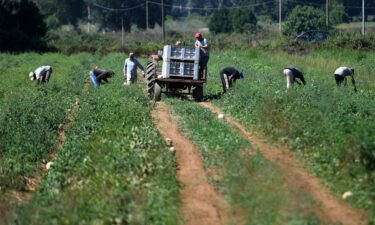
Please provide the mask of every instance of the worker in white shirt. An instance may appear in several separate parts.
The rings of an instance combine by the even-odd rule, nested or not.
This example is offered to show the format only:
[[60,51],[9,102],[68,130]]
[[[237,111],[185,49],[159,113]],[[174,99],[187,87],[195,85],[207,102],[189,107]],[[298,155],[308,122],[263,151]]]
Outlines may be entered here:
[[48,82],[51,77],[52,73],[52,67],[48,65],[46,66],[41,66],[37,68],[34,72],[30,72],[29,75],[29,79],[32,80],[37,80],[38,84],[44,83]]
[[137,68],[138,68],[142,71],[142,75],[144,78],[145,74],[144,69],[142,65],[139,63],[137,59],[135,59],[134,53],[130,53],[128,58],[125,60],[123,69],[124,77],[126,80],[124,83],[124,85],[129,85],[136,82],[137,80]]
[[346,67],[340,67],[335,70],[334,75],[336,82],[337,86],[341,86],[344,81],[344,85],[348,84],[347,83],[346,77],[349,76],[351,77],[352,83],[354,87],[354,91],[357,92],[356,83],[355,84],[354,73],[354,68]]

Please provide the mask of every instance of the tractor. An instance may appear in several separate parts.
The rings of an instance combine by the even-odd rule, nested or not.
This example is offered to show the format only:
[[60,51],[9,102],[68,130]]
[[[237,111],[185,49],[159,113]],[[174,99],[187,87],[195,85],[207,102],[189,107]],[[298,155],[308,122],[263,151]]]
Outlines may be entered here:
[[154,60],[148,63],[146,76],[147,84],[147,90],[149,97],[155,101],[161,101],[161,93],[176,94],[185,94],[192,95],[195,101],[203,101],[203,87],[206,82],[207,69],[200,65],[200,52],[199,48],[187,46],[173,45],[166,45],[158,55],[162,56],[162,61]]

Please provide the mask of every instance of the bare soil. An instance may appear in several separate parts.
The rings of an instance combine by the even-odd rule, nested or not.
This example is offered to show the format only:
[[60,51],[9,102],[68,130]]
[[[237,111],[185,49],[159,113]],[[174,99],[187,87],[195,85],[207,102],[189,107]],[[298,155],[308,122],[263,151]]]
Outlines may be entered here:
[[[267,159],[276,163],[281,169],[287,183],[295,190],[299,189],[310,193],[311,195],[318,204],[315,210],[319,213],[321,220],[322,220],[328,223],[340,223],[344,225],[363,225],[368,224],[368,217],[367,213],[351,207],[348,203],[336,197],[328,188],[324,186],[316,176],[306,171],[299,160],[294,156],[290,150],[285,147],[274,147],[270,145],[264,140],[256,136],[247,130],[237,121],[233,118],[225,114],[225,120],[234,127],[240,131],[242,135],[250,141],[253,145],[258,147],[261,154],[263,154]],[[209,109],[216,114],[224,114],[219,108],[208,102],[204,102],[200,104]]]
[[180,193],[182,201],[181,213],[184,220],[184,224],[195,225],[215,225],[224,224],[229,215],[228,210],[228,204],[218,192],[209,183],[207,179],[208,177],[207,173],[204,168],[202,157],[192,142],[183,136],[179,131],[178,122],[176,117],[170,115],[170,108],[164,103],[157,103],[154,111],[152,115],[157,128],[164,137],[172,139],[172,143],[175,148],[178,167],[178,180],[184,185]]

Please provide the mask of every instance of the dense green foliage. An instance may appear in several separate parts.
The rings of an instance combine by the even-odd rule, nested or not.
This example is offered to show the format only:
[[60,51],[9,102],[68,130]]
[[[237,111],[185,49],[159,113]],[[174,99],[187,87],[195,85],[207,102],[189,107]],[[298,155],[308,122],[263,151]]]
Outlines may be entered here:
[[330,24],[335,25],[343,23],[349,22],[349,18],[347,12],[345,11],[345,7],[341,4],[336,3],[336,4],[333,5],[333,9],[330,11],[329,16],[329,20]]
[[[176,165],[174,157],[168,152],[163,140],[154,127],[150,116],[152,107],[149,101],[139,86],[122,87],[122,70],[123,54],[112,54],[99,61],[95,61],[96,65],[105,68],[111,68],[119,75],[98,89],[93,89],[90,82],[87,89],[79,91],[80,104],[77,110],[73,115],[73,124],[66,134],[66,139],[62,149],[58,154],[51,169],[42,180],[40,189],[29,203],[13,210],[12,224],[157,224],[177,224],[178,214],[178,184],[175,177]],[[83,79],[88,79],[88,70],[80,67],[74,74],[55,74],[54,83],[49,83],[42,87],[47,89],[51,86],[62,85],[73,93],[66,93],[58,99],[50,99],[51,106],[43,108],[44,114],[49,113],[50,107],[58,108],[58,104],[64,106],[66,98],[73,95],[76,87],[83,88]],[[71,63],[69,58],[63,57],[60,64],[56,65],[56,70],[62,69],[65,63]],[[35,155],[37,153],[29,140],[25,140],[29,147],[24,150]],[[26,114],[34,99],[23,107],[19,107],[20,113]],[[88,55],[73,55],[73,59],[90,59]],[[64,83],[74,77],[78,77],[71,83]],[[3,151],[7,151],[13,145],[6,145]],[[1,186],[2,191],[7,191],[9,187]],[[53,150],[55,146],[50,146],[48,150]],[[23,118],[12,117],[17,121]],[[52,112],[50,117],[58,116]],[[24,59],[18,56],[14,60]],[[71,69],[77,68],[73,63]],[[4,155],[5,160],[11,156]],[[1,162],[2,169],[6,165]],[[27,174],[31,174],[34,170],[30,170]],[[39,133],[32,136],[44,135]],[[51,135],[53,140],[56,135]],[[21,163],[19,158],[16,163]],[[49,91],[47,97],[52,94]]]
[[375,49],[375,34],[369,33],[371,34],[362,35],[358,33],[339,33],[336,35],[330,36],[324,43],[322,47],[325,48],[338,49],[336,48],[345,49],[352,49],[367,50],[371,50]]
[[211,32],[216,33],[229,33],[233,31],[233,26],[232,24],[230,10],[224,7],[217,10],[216,10],[210,18],[208,25],[209,28]]
[[325,19],[323,10],[309,6],[296,6],[291,13],[285,23],[283,33],[286,35],[293,35],[306,31],[316,30],[320,30],[324,28],[325,26]]
[[211,32],[216,33],[226,33],[235,32],[239,33],[250,32],[255,32],[257,24],[257,20],[253,12],[247,8],[231,10],[227,8],[223,7],[215,11],[210,18],[208,25]]
[[[135,35],[129,35],[126,37],[126,41],[122,47],[121,40],[117,35],[106,35],[99,33],[81,33],[73,31],[71,32],[66,32],[52,31],[48,33],[46,38],[51,49],[55,49],[59,52],[70,55],[71,54],[82,52],[88,52],[94,54],[107,54],[110,52],[124,52],[128,54],[130,51],[139,54],[147,54],[154,53],[163,48],[163,44],[159,42],[151,39],[153,37],[145,37],[142,41]],[[175,40],[171,38],[166,41],[172,42]]]
[[42,39],[46,33],[46,27],[38,8],[34,3],[27,0],[14,1],[0,0],[0,51],[8,51],[13,52],[31,50],[42,50],[47,49]]
[[[0,190],[12,189],[21,190],[25,189],[26,178],[32,177],[42,159],[47,158],[47,154],[55,149],[56,137],[59,125],[64,122],[70,105],[74,100],[75,96],[79,95],[83,87],[83,73],[89,66],[91,56],[84,54],[76,55],[73,57],[68,57],[57,54],[48,54],[41,56],[34,54],[25,54],[17,56],[5,55],[0,55],[0,63],[2,82],[0,89],[0,147],[2,156],[0,160]],[[48,64],[52,65],[54,71],[52,75],[51,80],[48,84],[38,86],[33,82],[28,79],[28,73],[34,70],[36,65],[45,65]]]
[[47,25],[51,28],[65,24],[69,24],[76,25],[79,19],[81,19],[87,15],[86,8],[84,4],[84,0],[31,0],[36,3],[44,16],[46,16]]
[[[230,93],[214,102],[239,120],[250,129],[261,131],[270,139],[279,143],[287,144],[297,156],[308,162],[315,173],[331,188],[339,194],[349,190],[356,196],[349,201],[360,207],[375,212],[374,197],[375,178],[373,169],[375,144],[375,120],[373,120],[375,113],[374,71],[375,59],[371,53],[350,51],[322,51],[303,56],[291,55],[284,53],[268,53],[242,51],[212,54],[209,65],[211,78],[208,87],[208,96],[213,96],[222,90],[217,73],[223,66],[232,65],[246,72],[245,79],[238,82]],[[359,92],[355,94],[351,85],[341,88],[337,88],[333,77],[333,72],[338,66],[347,65],[356,68],[357,80],[359,87]],[[295,65],[304,71],[307,82],[306,86],[296,86],[292,89],[286,91],[286,82],[281,70],[289,65]],[[224,59],[227,64],[222,64]]]
[[255,31],[257,27],[257,19],[254,14],[254,12],[249,9],[245,8],[240,9],[232,10],[231,15],[232,24],[234,32],[240,33],[244,33],[245,32],[250,33]]

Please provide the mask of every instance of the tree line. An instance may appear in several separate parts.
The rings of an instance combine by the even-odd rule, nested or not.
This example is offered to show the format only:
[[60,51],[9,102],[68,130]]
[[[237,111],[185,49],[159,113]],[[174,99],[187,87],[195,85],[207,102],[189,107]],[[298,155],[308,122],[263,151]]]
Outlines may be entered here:
[[[146,0],[44,0],[31,0],[37,5],[45,19],[49,28],[54,28],[64,24],[70,24],[75,26],[79,20],[85,21],[90,20],[100,26],[100,28],[115,29],[121,28],[121,18],[126,29],[129,30],[132,24],[134,24],[141,28],[146,28]],[[279,0],[272,1],[258,0],[208,0],[204,1],[198,0],[164,0],[164,5],[165,14],[175,18],[185,16],[192,13],[196,13],[205,16],[210,16],[216,11],[215,9],[223,7],[233,8],[245,8],[255,12],[255,16],[264,15],[269,16],[271,21],[277,21],[279,16]],[[348,19],[361,16],[361,9],[362,3],[358,0],[329,0],[330,6],[330,10],[334,11],[340,7],[344,9],[348,17]],[[297,5],[307,5],[319,8],[325,8],[326,0],[282,0],[282,15],[285,19]],[[161,0],[148,0],[149,19],[148,23],[152,27],[156,24],[161,24]],[[375,15],[375,3],[372,1],[366,1],[366,14],[371,15]],[[128,9],[142,4],[144,6],[125,11],[112,11],[97,7],[99,5],[114,9]],[[88,18],[88,7],[92,8],[90,18]]]
[[[60,0],[0,0],[0,51],[16,49],[25,50],[32,48],[45,49],[41,38],[46,34],[47,30],[55,29],[67,24],[77,27],[79,21],[95,23],[100,30],[119,30],[123,26],[126,30],[130,30],[133,24],[140,28],[153,27],[157,24],[161,25],[161,0]],[[164,15],[174,19],[186,16],[193,13],[208,17],[210,30],[216,33],[225,32],[236,32],[240,33],[257,30],[257,20],[259,16],[272,22],[278,21],[279,13],[279,0],[209,0],[205,1],[197,0],[164,0]],[[330,23],[335,24],[352,20],[361,16],[361,1],[355,0],[330,0]],[[326,0],[282,0],[282,17],[286,20],[296,6],[306,5],[320,10],[319,14],[324,12]],[[375,21],[375,2],[366,0],[366,15],[371,15]],[[148,20],[146,23],[146,8],[148,12]]]

